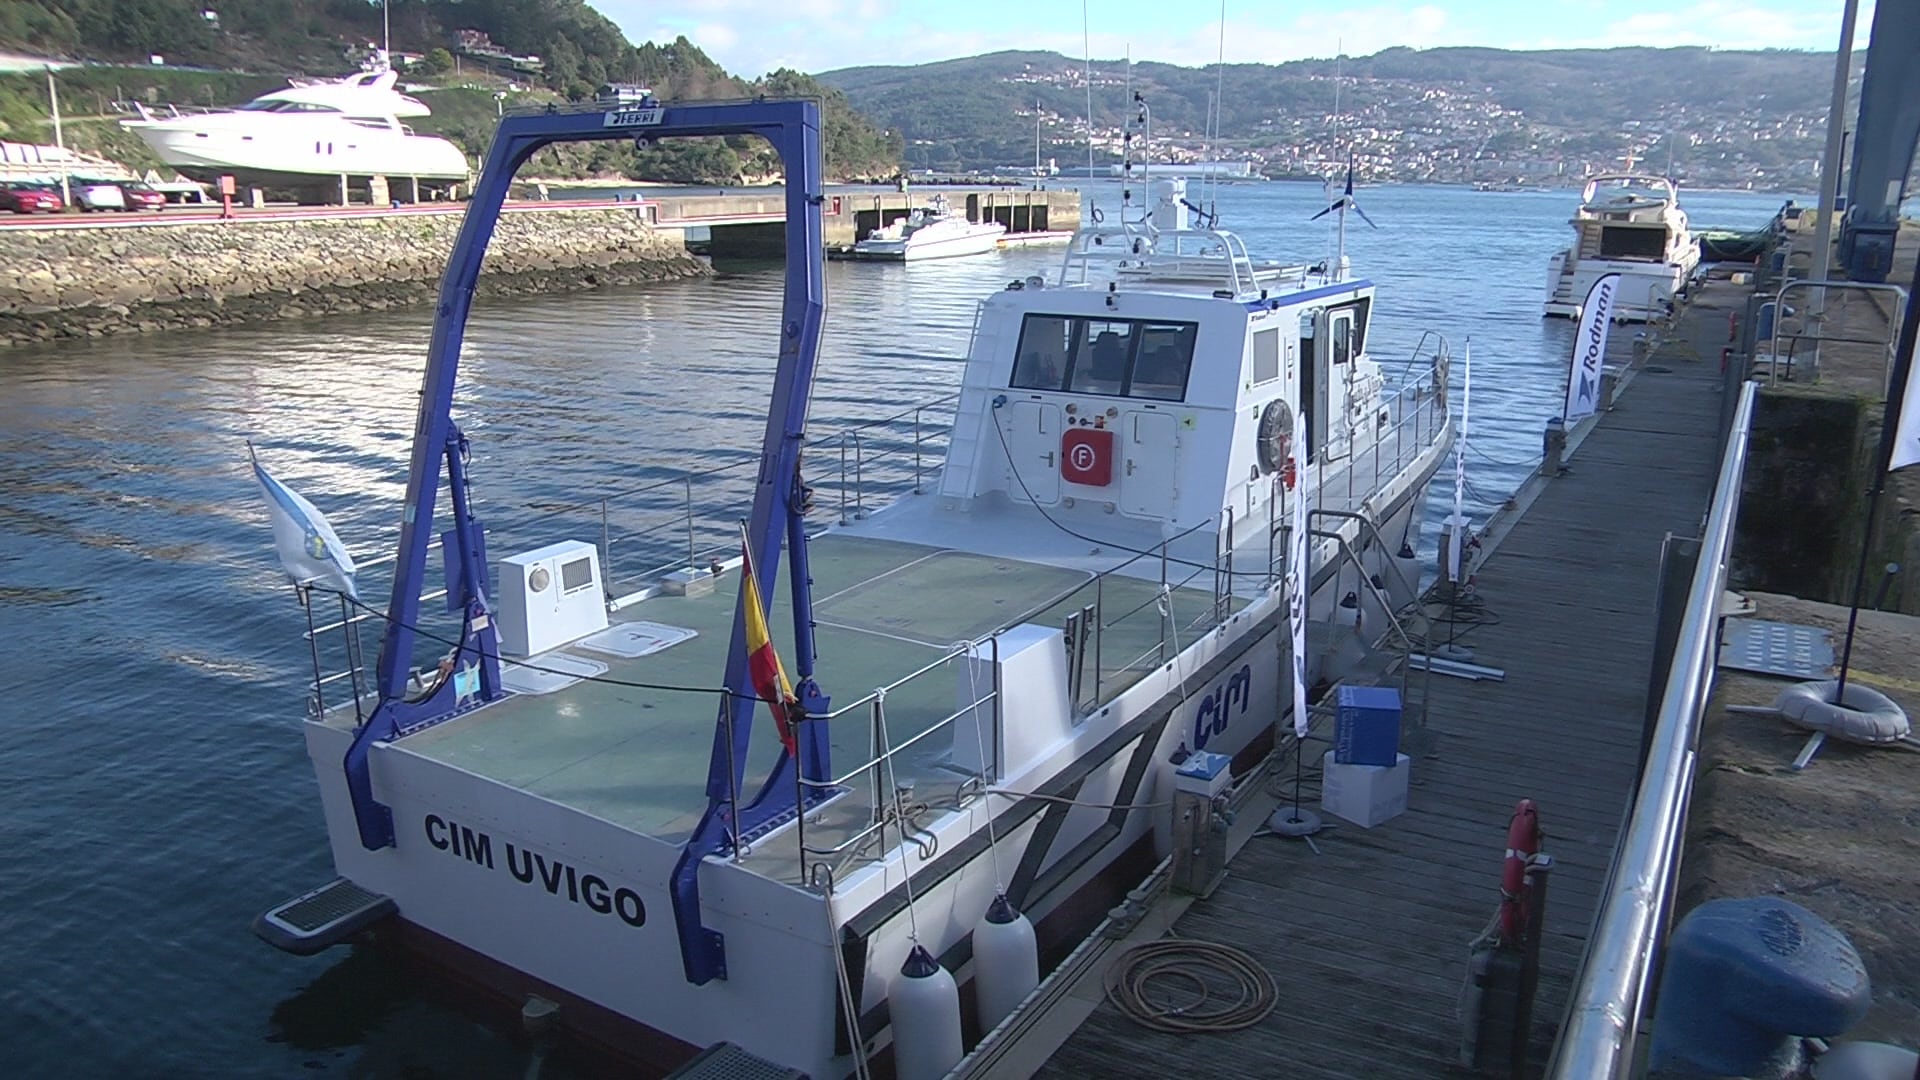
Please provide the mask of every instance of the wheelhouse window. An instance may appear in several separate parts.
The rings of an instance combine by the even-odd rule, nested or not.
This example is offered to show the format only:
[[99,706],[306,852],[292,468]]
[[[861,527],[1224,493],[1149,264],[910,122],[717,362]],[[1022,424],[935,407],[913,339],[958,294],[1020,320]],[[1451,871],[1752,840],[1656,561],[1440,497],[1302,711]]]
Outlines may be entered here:
[[1601,257],[1609,258],[1658,260],[1664,258],[1667,239],[1665,227],[1608,227],[1601,230]]
[[1072,392],[1171,401],[1183,401],[1197,333],[1197,324],[1136,320],[1029,314],[1023,322],[1011,383],[1012,388]]
[[339,113],[343,111],[335,107],[315,103],[279,100],[257,100],[240,105],[239,110],[279,113]]
[[1253,360],[1252,381],[1256,384],[1272,381],[1280,377],[1280,337],[1278,327],[1255,331],[1253,335]]

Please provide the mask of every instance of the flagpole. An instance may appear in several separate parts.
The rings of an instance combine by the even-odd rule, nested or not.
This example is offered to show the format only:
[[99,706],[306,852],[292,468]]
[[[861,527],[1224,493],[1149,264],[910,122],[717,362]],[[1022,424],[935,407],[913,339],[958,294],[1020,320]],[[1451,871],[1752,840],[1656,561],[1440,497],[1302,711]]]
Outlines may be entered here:
[[1906,309],[1897,344],[1868,506],[1866,523],[1859,557],[1833,703],[1843,704],[1852,647],[1865,587],[1867,564],[1871,554],[1880,507],[1894,451],[1914,358],[1917,331],[1920,327],[1920,297],[1916,297],[1915,290],[1920,289],[1920,257],[1916,257],[1914,277],[1910,284]]

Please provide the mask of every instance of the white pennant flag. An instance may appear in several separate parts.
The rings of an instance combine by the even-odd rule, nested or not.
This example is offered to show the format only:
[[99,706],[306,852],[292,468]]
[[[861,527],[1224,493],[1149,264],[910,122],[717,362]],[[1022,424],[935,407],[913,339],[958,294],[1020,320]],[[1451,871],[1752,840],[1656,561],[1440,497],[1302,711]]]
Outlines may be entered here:
[[1445,555],[1449,581],[1458,582],[1462,579],[1463,552],[1466,538],[1467,517],[1464,513],[1464,493],[1466,470],[1464,462],[1469,432],[1469,418],[1471,387],[1471,368],[1470,339],[1468,339],[1463,354],[1463,377],[1462,410],[1456,441],[1456,455],[1453,500],[1448,549]]
[[316,586],[357,598],[354,563],[324,515],[309,502],[277,480],[254,458],[253,465],[255,475],[267,497],[279,557],[288,576],[295,584]]
[[1614,296],[1621,276],[1616,273],[1601,276],[1591,287],[1583,307],[1572,356],[1563,419],[1569,427],[1577,420],[1594,414],[1597,410],[1608,336],[1615,307]]
[[1912,366],[1920,347],[1920,342],[1905,359],[1907,377],[1903,400],[1896,405],[1890,400],[1889,408],[1899,408],[1895,437],[1889,465],[1889,471],[1920,463],[1920,381],[1913,377]]
[[1291,637],[1293,712],[1295,734],[1298,738],[1305,739],[1311,729],[1307,701],[1307,642],[1306,627],[1310,589],[1308,520],[1310,470],[1306,466],[1306,433],[1302,411],[1294,408],[1290,451],[1294,458],[1296,477],[1287,564],[1287,597]]

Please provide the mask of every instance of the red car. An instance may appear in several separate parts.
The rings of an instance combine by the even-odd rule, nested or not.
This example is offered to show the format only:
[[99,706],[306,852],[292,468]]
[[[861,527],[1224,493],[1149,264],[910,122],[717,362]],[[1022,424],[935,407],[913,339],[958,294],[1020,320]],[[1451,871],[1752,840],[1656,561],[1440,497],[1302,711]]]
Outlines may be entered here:
[[19,215],[41,211],[58,213],[64,209],[63,200],[57,191],[39,185],[15,182],[0,187],[0,210],[8,210]]
[[131,182],[119,185],[125,196],[125,210],[130,211],[151,209],[156,211],[163,210],[167,203],[166,196],[144,183]]

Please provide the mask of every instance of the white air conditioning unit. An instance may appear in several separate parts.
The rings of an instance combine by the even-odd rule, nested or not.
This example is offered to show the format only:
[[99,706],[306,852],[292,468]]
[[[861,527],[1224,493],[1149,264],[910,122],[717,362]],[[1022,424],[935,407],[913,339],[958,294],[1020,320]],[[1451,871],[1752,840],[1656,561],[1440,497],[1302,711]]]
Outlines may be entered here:
[[534,656],[607,628],[608,623],[597,549],[589,543],[565,541],[498,560],[499,589],[497,620],[501,653],[514,656]]

